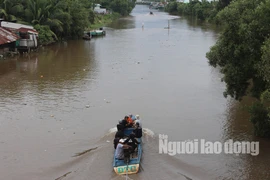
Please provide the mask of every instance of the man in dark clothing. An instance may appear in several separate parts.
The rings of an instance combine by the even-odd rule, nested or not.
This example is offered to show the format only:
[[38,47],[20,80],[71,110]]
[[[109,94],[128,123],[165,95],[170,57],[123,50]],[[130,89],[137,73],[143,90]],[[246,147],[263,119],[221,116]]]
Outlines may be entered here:
[[125,118],[118,124],[122,125],[123,128],[126,128],[128,124],[127,118],[128,118],[126,115]]
[[124,136],[124,131],[122,130],[118,130],[116,134],[115,133],[115,138],[123,138]]
[[132,127],[132,121],[130,117],[126,116],[124,118],[119,124],[124,128]]
[[124,130],[124,124],[123,126],[122,121],[120,121],[118,125],[117,123],[117,131],[121,131]]
[[114,141],[114,147],[116,150],[117,145],[118,145],[120,138],[115,138]]
[[[124,145],[126,143],[132,147],[132,149],[131,153],[133,153],[135,149],[136,149],[138,144],[140,144],[140,142],[138,142],[135,138],[135,134],[131,133],[129,136],[129,138],[125,140]],[[131,142],[128,141],[132,140],[131,141]]]
[[138,121],[135,126],[135,130],[134,128],[133,133],[134,133],[136,138],[141,138],[142,136],[142,128],[140,127]]

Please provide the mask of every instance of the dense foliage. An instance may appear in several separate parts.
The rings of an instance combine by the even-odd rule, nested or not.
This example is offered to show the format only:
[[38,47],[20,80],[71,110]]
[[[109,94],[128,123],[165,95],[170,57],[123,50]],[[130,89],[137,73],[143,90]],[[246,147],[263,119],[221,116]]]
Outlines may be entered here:
[[190,0],[189,3],[180,2],[176,2],[176,0],[171,0],[165,9],[166,11],[172,14],[187,15],[196,17],[201,20],[204,20],[215,21],[215,18],[218,12],[227,6],[230,2],[230,0],[211,1],[205,0],[200,0],[202,1],[196,0]]
[[255,127],[255,134],[261,136],[270,137],[270,118],[269,103],[270,73],[270,4],[270,0],[239,0],[231,2],[231,4],[218,13],[217,18],[224,26],[224,29],[216,43],[207,54],[210,65],[215,67],[218,66],[221,68],[221,73],[224,74],[223,80],[227,86],[224,96],[228,95],[238,100],[241,100],[243,96],[250,95],[257,98],[258,102],[253,105],[250,110],[251,114],[251,121]]
[[[93,9],[96,3],[101,4],[105,8],[114,12],[111,17],[115,17],[114,13],[118,13],[123,16],[128,15],[135,6],[135,1],[119,0],[51,0],[0,0],[0,18],[10,21],[32,25],[38,29],[41,42],[44,43],[49,43],[56,40],[65,38],[70,37],[80,37],[85,29],[89,28],[95,23],[97,18],[100,19],[100,15],[94,14]],[[108,14],[105,19],[108,20]]]
[[225,97],[230,96],[236,100],[240,100],[245,96],[251,96],[257,98],[257,101],[250,107],[249,111],[251,115],[250,119],[254,126],[256,136],[270,137],[270,0],[221,0],[217,2],[204,0],[200,1],[196,0],[192,0],[188,3],[183,3],[172,0],[167,6],[166,11],[176,14],[194,16],[199,19],[210,21],[221,24],[224,28],[215,44],[206,55],[209,60],[209,64],[214,67],[219,66],[224,77],[222,79],[226,84],[226,90],[224,94]]

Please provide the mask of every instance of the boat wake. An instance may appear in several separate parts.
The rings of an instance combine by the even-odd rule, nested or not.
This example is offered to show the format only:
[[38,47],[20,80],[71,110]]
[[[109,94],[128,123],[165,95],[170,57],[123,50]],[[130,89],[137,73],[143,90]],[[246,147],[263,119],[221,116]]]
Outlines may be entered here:
[[149,136],[153,138],[154,138],[155,135],[153,131],[147,128],[143,128],[143,131],[144,135]]
[[85,154],[89,152],[98,148],[99,147],[93,147],[95,148],[91,148],[87,150],[85,150],[81,152],[77,153],[73,156],[71,157],[77,157]]
[[[106,179],[115,180],[122,180],[127,179],[132,180],[173,179],[185,180],[198,179],[211,179],[211,177],[207,176],[203,170],[197,167],[193,166],[182,160],[182,158],[171,156],[164,154],[159,154],[159,138],[150,128],[143,128],[143,139],[142,137],[143,146],[142,157],[139,172],[138,174],[124,175],[117,175],[112,168],[113,160],[113,151],[114,153],[113,142],[114,136],[117,130],[116,128],[111,128],[101,137],[94,142],[89,142],[89,148],[84,148],[87,150],[82,150],[69,157],[66,161],[58,164],[47,169],[43,169],[41,173],[36,173],[36,179],[43,180],[47,179],[68,180],[74,180],[72,179],[81,180],[89,179],[102,180]],[[77,149],[81,149],[80,147],[76,147]],[[50,178],[47,178],[49,174]]]

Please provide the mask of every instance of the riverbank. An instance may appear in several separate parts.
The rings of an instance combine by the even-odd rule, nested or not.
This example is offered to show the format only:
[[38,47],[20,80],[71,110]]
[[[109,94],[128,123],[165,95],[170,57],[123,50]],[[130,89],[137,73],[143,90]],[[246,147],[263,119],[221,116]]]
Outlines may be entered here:
[[[65,41],[69,39],[74,39],[74,37],[64,38],[65,39],[57,39],[56,35],[50,35],[52,34],[49,28],[47,27],[42,27],[38,25],[36,28],[38,30],[39,34],[39,47],[45,46],[49,46],[54,44],[58,42]],[[118,13],[111,13],[109,14],[95,14],[94,23],[90,24],[89,27],[84,29],[84,30],[89,31],[100,28],[106,26],[116,20],[122,16]],[[1,51],[0,52],[0,60],[2,59],[6,59],[10,57],[13,57],[21,54],[17,51],[11,51],[6,48]],[[83,36],[77,36],[79,37],[75,37],[75,38],[79,39]],[[35,49],[32,50],[38,51],[39,48]]]
[[101,27],[105,26],[111,23],[115,20],[117,20],[120,16],[120,14],[116,13],[113,13],[109,14],[96,14],[95,17],[94,23],[90,25],[90,27],[85,30],[92,30],[97,29]]
[[213,22],[215,21],[215,18],[218,12],[222,9],[219,2],[215,2],[201,1],[203,2],[197,1],[195,1],[190,3],[176,2],[172,2],[168,4],[165,8],[165,11],[172,15],[191,16],[195,17],[201,20]]

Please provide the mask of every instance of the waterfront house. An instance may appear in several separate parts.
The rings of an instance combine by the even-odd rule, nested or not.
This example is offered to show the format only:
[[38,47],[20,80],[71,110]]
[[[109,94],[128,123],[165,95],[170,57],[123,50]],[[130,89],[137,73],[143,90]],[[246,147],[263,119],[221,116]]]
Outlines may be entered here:
[[21,38],[20,37],[14,33],[4,28],[0,27],[0,55],[2,58],[4,53],[5,55],[5,52],[10,51],[14,51],[16,47],[16,41]]
[[106,14],[107,12],[106,8],[101,8],[101,5],[99,4],[95,4],[94,12],[101,14]]
[[20,37],[17,41],[16,43],[16,47],[18,51],[28,51],[28,52],[32,49],[34,49],[38,47],[38,32],[31,26],[15,23],[4,21],[0,21],[0,26],[16,34]]

